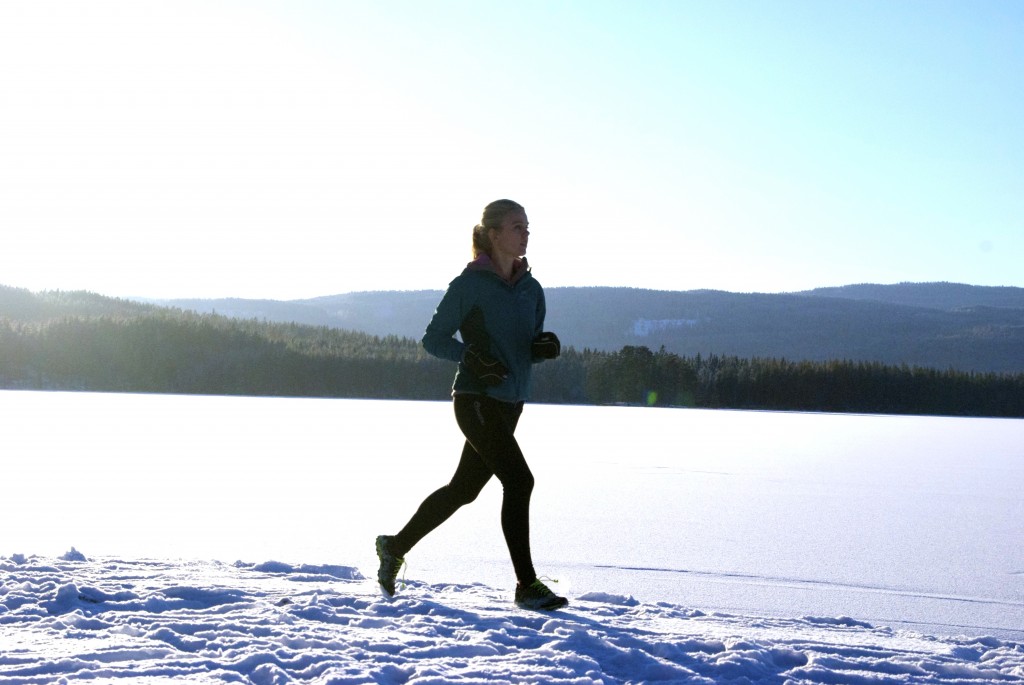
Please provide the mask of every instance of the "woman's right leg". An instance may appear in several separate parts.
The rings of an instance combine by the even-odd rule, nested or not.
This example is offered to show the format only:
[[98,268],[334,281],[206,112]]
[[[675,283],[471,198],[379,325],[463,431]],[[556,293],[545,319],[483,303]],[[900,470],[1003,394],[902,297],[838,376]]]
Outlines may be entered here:
[[503,489],[501,516],[502,529],[517,579],[520,583],[529,584],[536,579],[530,547],[530,502],[534,479],[515,437],[514,433],[523,408],[522,403],[513,404],[479,396],[457,396],[455,401],[456,417],[461,430],[484,464],[501,482]]
[[474,501],[493,474],[474,448],[466,440],[458,466],[450,482],[429,495],[423,502],[403,529],[390,540],[391,551],[397,556],[402,557],[424,537],[447,520],[462,506]]

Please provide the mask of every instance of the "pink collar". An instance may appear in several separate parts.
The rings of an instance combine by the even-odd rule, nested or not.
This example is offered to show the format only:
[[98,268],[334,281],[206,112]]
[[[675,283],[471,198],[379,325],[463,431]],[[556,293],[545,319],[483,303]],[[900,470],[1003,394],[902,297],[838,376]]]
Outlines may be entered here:
[[[483,270],[490,271],[501,277],[492,259],[486,253],[479,256],[479,257],[467,264],[467,269],[474,270]],[[525,257],[514,260],[511,278],[506,281],[512,284],[517,282],[525,273],[529,271],[529,266]]]

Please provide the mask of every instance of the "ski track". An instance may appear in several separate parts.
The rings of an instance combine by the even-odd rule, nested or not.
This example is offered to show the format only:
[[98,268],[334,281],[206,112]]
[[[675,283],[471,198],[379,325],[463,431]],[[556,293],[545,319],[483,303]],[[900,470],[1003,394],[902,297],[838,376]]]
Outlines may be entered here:
[[704,578],[724,582],[733,582],[757,585],[769,585],[779,587],[812,587],[837,590],[933,599],[973,604],[987,604],[1012,607],[1024,607],[1024,602],[909,590],[887,587],[880,585],[847,583],[742,573],[730,573],[697,571],[684,569],[601,564],[595,567],[600,568],[647,573],[673,574]]
[[988,637],[936,637],[871,625],[849,617],[772,618],[709,613],[666,603],[643,604],[630,597],[594,592],[571,597],[570,608],[547,615],[517,610],[507,592],[480,585],[429,585],[411,580],[392,602],[381,597],[375,582],[349,566],[89,558],[73,550],[60,559],[21,556],[0,559],[0,685],[70,682],[74,681],[152,683],[418,683],[794,683],[1024,683],[1024,645]]

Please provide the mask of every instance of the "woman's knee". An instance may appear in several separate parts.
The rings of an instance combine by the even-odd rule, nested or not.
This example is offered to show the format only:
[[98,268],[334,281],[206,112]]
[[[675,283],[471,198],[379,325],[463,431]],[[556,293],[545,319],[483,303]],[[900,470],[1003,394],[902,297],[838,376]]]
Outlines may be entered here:
[[460,507],[470,504],[476,500],[483,488],[474,484],[462,483],[453,482],[447,486],[449,493],[449,497]]
[[505,493],[521,496],[530,497],[535,484],[535,479],[529,469],[526,469],[521,472],[505,477],[502,481],[502,485]]

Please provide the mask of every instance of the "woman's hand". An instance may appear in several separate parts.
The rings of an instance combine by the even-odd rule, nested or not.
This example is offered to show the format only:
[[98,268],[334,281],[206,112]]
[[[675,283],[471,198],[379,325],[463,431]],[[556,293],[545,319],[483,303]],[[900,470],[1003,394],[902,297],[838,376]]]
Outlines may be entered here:
[[556,359],[560,354],[560,342],[557,336],[552,332],[541,332],[532,342],[532,353],[535,358],[546,359]]
[[487,352],[471,344],[466,347],[462,361],[469,370],[488,386],[496,386],[503,382],[508,376],[508,369],[499,361]]

